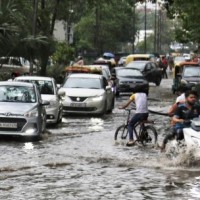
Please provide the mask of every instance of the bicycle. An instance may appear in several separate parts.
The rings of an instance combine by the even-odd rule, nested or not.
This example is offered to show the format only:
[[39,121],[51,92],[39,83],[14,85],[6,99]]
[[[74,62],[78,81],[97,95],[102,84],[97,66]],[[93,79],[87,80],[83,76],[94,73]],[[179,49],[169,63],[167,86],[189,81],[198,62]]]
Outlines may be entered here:
[[[157,141],[157,132],[154,126],[153,127],[154,121],[147,120],[143,120],[143,121],[136,123],[133,129],[135,133],[136,139],[136,141],[140,143],[144,146],[148,143],[155,145]],[[117,128],[115,132],[114,139],[117,140],[117,138],[122,138],[120,139],[124,140],[127,138],[128,134],[128,125],[130,117],[131,111],[131,110],[135,110],[132,108],[130,109],[125,109],[128,113],[126,123],[122,125]]]

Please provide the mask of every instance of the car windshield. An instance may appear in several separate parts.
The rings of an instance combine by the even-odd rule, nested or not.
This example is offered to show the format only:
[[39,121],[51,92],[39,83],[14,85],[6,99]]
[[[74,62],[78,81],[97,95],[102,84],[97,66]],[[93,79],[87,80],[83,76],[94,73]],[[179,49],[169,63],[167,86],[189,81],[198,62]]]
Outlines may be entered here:
[[143,62],[132,62],[128,64],[127,64],[126,68],[127,67],[135,68],[140,70],[144,70],[146,62],[145,63]]
[[0,87],[0,102],[10,102],[27,103],[35,103],[36,101],[36,96],[35,91],[33,87],[19,86],[3,85],[1,86]]
[[118,69],[117,72],[117,76],[124,77],[142,77],[142,73],[138,70],[133,69],[129,69],[123,68],[125,69]]
[[75,77],[72,77],[68,78],[63,86],[65,88],[79,88],[96,89],[100,89],[102,88],[100,79],[98,78],[89,78]]
[[29,82],[33,83],[37,85],[39,90],[41,94],[47,94],[51,95],[55,94],[55,93],[52,81],[48,80],[34,80],[28,79],[30,80],[21,79],[17,79],[17,81],[24,82]]
[[200,77],[200,67],[187,67],[184,69],[183,76],[184,77]]

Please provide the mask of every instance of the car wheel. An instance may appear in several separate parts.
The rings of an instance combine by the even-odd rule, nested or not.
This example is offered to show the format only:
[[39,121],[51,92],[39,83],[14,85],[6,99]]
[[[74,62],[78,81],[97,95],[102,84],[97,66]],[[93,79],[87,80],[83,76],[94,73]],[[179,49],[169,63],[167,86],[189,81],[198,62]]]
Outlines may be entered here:
[[46,116],[42,124],[41,133],[44,133],[46,129]]
[[161,77],[157,79],[155,83],[157,87],[158,86],[159,86],[161,82],[162,78]]
[[116,97],[119,97],[120,94],[118,90],[116,92]]
[[112,113],[112,111],[114,107],[114,102],[115,102],[113,98],[111,106],[107,112],[108,114]]
[[101,116],[105,114],[107,111],[107,102],[105,102],[104,105],[103,109],[100,113]]
[[58,116],[56,124],[58,124],[62,122],[62,119],[61,110],[58,115]]

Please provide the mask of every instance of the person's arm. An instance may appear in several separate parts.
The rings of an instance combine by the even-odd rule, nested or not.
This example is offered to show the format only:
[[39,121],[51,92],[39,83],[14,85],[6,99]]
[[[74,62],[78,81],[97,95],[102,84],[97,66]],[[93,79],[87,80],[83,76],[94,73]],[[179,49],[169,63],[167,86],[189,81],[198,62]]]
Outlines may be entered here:
[[168,114],[171,118],[173,116],[175,111],[177,108],[177,103],[174,103],[171,107],[168,112]]
[[178,118],[175,114],[174,117],[172,119],[175,124],[178,123],[184,123],[184,119],[182,119]]
[[176,123],[174,124],[179,123],[184,123],[184,119],[182,119],[180,118],[181,114],[181,109],[182,108],[178,107],[177,108],[175,111],[174,115],[172,119],[173,123]]
[[119,109],[124,109],[130,105],[135,99],[135,94],[133,94],[130,98],[128,102],[124,105],[120,106]]
[[124,108],[128,107],[131,103],[132,102],[134,101],[130,99],[125,105],[119,107],[119,109],[126,109]]

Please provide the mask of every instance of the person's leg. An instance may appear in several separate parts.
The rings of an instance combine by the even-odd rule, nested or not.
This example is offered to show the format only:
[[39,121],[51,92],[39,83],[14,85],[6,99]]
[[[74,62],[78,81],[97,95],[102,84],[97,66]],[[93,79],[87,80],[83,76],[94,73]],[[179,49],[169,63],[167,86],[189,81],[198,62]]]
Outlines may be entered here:
[[183,140],[184,138],[183,129],[177,129],[176,132],[176,139],[179,140]]
[[164,137],[163,142],[161,147],[161,151],[164,151],[167,143],[168,141],[174,139],[176,132],[175,134],[176,130],[173,128],[172,127],[171,133],[168,134]]
[[148,115],[149,114],[144,113],[146,114],[142,113],[136,113],[132,118],[129,123],[128,126],[129,138],[129,142],[126,144],[132,144],[134,143],[134,139],[133,134],[134,126],[137,122],[147,119]]

